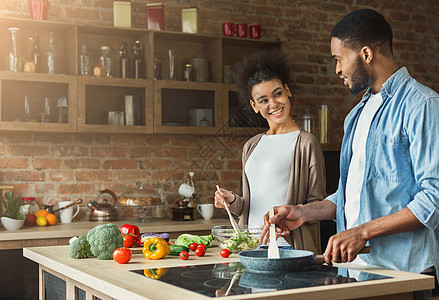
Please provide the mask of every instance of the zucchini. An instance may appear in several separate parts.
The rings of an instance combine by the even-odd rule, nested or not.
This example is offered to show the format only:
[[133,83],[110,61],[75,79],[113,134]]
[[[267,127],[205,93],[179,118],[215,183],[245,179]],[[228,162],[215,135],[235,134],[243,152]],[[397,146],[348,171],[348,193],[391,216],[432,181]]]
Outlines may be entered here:
[[169,245],[170,249],[170,254],[168,255],[175,256],[179,256],[180,252],[185,251],[189,252],[189,248],[181,245]]

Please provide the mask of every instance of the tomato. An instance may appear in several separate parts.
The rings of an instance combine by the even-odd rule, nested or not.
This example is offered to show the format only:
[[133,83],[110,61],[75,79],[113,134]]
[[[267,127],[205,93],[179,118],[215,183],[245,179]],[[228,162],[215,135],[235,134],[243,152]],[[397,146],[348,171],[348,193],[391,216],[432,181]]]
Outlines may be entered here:
[[205,255],[205,249],[202,247],[197,247],[195,251],[195,254],[200,257]]
[[123,239],[123,247],[124,247],[128,248],[133,246],[137,241],[137,238],[135,236],[131,235],[123,235],[122,233]]
[[198,245],[197,243],[191,243],[189,247],[191,249],[189,250],[195,251]]
[[125,264],[129,262],[132,256],[132,253],[130,249],[126,248],[118,248],[113,251],[113,260],[120,264]]
[[220,255],[224,258],[226,258],[230,256],[230,250],[225,248],[226,249],[223,249],[220,251]]
[[182,251],[181,253],[180,251],[180,255],[179,253],[181,259],[183,260],[187,260],[189,257],[189,253],[186,251]]
[[206,247],[206,245],[202,244],[198,244],[197,247],[201,247],[205,249]]

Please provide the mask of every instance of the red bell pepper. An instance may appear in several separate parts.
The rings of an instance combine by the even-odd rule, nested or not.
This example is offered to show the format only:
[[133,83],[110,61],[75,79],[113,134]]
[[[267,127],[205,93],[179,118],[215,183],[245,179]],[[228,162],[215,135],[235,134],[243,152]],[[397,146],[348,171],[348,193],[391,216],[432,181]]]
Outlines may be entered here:
[[120,227],[120,229],[124,242],[123,247],[127,247],[128,248],[133,246],[137,241],[139,237],[140,233],[140,231],[138,227],[134,225],[125,224]]

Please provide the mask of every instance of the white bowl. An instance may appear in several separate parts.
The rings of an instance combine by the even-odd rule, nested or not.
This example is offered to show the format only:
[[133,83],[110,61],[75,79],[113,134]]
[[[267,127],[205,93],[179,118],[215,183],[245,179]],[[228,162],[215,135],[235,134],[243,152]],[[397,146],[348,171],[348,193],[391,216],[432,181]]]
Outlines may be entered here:
[[25,220],[18,220],[7,217],[0,217],[1,223],[2,223],[6,230],[19,230],[23,225]]

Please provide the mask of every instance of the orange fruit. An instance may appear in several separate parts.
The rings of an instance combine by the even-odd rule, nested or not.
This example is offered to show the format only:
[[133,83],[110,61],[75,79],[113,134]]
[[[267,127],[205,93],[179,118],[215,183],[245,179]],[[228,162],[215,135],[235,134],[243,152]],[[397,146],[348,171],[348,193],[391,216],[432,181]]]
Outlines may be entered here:
[[37,218],[42,216],[44,217],[48,215],[49,213],[47,210],[41,209],[39,210],[35,213],[35,215]]
[[56,215],[52,214],[49,213],[49,214],[45,216],[45,217],[47,221],[48,225],[55,225],[57,223],[57,219]]
[[42,216],[38,216],[40,217],[37,217],[36,222],[37,225],[41,226],[45,226],[47,225],[47,221],[46,217]]

